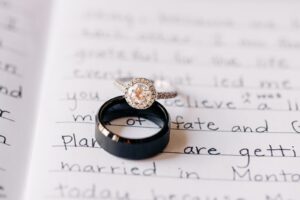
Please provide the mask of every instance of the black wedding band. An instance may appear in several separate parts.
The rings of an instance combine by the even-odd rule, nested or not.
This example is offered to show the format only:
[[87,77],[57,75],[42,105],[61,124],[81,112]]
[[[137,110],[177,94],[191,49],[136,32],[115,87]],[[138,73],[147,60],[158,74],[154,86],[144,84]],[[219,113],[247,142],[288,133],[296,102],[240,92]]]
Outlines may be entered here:
[[[155,101],[152,106],[147,109],[143,110],[137,109],[130,107],[123,96],[119,96],[109,100],[103,104],[96,116],[96,129],[95,133],[96,139],[99,144],[103,149],[112,154],[121,157],[131,159],[141,159],[150,157],[155,155],[161,152],[165,148],[169,141],[170,133],[170,120],[169,115],[165,108],[159,103]],[[117,134],[112,132],[106,128],[110,121],[124,117],[139,117],[147,119],[153,122],[162,128],[155,134],[151,136],[145,138],[137,139],[131,139],[123,137]]]

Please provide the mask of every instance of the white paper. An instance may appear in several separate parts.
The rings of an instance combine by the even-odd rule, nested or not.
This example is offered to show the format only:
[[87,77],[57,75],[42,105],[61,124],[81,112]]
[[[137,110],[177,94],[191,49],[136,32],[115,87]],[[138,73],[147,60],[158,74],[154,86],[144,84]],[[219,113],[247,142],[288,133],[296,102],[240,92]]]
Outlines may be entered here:
[[11,1],[1,0],[0,3],[0,199],[16,200],[24,198],[25,181],[27,174],[33,135],[35,123],[35,119],[39,94],[39,89],[42,55],[41,53],[43,33],[45,29],[44,24],[38,24],[35,22],[44,22],[43,17],[46,12],[39,13],[39,20],[37,17],[38,12],[43,10],[39,3],[29,0],[21,0]]
[[[53,9],[49,45],[47,55],[40,108],[27,191],[27,200],[56,199],[151,199],[155,200],[200,199],[238,200],[295,200],[300,198],[299,183],[300,179],[299,162],[300,145],[299,92],[300,5],[298,1],[198,1],[166,0],[144,1],[65,0],[56,2]],[[171,142],[164,152],[150,159],[135,161],[121,159],[111,155],[99,148],[94,138],[94,116],[102,103],[113,97],[121,94],[112,84],[113,79],[130,75],[158,79],[166,79],[175,84],[180,96],[174,100],[162,101],[170,113],[172,120]],[[152,125],[136,121],[134,129],[139,132]]]

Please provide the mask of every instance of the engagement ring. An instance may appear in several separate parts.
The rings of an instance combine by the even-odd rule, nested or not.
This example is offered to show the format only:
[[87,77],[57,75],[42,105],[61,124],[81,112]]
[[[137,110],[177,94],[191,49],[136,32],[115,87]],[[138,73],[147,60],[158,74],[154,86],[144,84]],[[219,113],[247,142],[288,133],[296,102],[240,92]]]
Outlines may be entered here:
[[177,96],[177,92],[172,90],[168,91],[157,91],[158,88],[166,89],[164,88],[170,89],[170,85],[167,81],[161,80],[154,81],[144,78],[121,78],[116,80],[115,81],[115,85],[118,86],[121,91],[124,92],[124,96],[128,104],[132,107],[138,109],[146,109],[150,107],[155,101],[157,99],[166,99],[173,98]]

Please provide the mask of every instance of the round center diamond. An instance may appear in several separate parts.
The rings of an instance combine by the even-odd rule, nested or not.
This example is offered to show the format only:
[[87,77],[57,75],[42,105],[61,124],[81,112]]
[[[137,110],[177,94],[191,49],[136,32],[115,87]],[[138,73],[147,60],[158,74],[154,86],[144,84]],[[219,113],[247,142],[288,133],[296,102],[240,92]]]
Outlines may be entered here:
[[149,81],[143,79],[141,80],[135,81],[129,86],[125,95],[126,101],[133,107],[139,109],[145,109],[149,107],[150,107],[155,100],[155,90],[153,86]]
[[134,104],[138,104],[142,106],[146,106],[149,101],[150,101],[151,97],[151,91],[149,90],[147,85],[141,83],[137,83],[133,85],[133,86],[128,89],[128,93],[129,97]]

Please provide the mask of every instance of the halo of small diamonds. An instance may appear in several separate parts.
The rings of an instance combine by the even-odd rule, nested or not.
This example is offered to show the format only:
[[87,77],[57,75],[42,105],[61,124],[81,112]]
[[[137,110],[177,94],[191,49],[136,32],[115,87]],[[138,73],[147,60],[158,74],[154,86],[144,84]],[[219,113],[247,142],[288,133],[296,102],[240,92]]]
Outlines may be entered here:
[[157,94],[154,86],[153,81],[149,80],[145,78],[133,78],[128,84],[126,88],[125,94],[125,98],[128,104],[132,107],[138,109],[146,109],[150,107],[153,103],[155,101],[156,97]]

